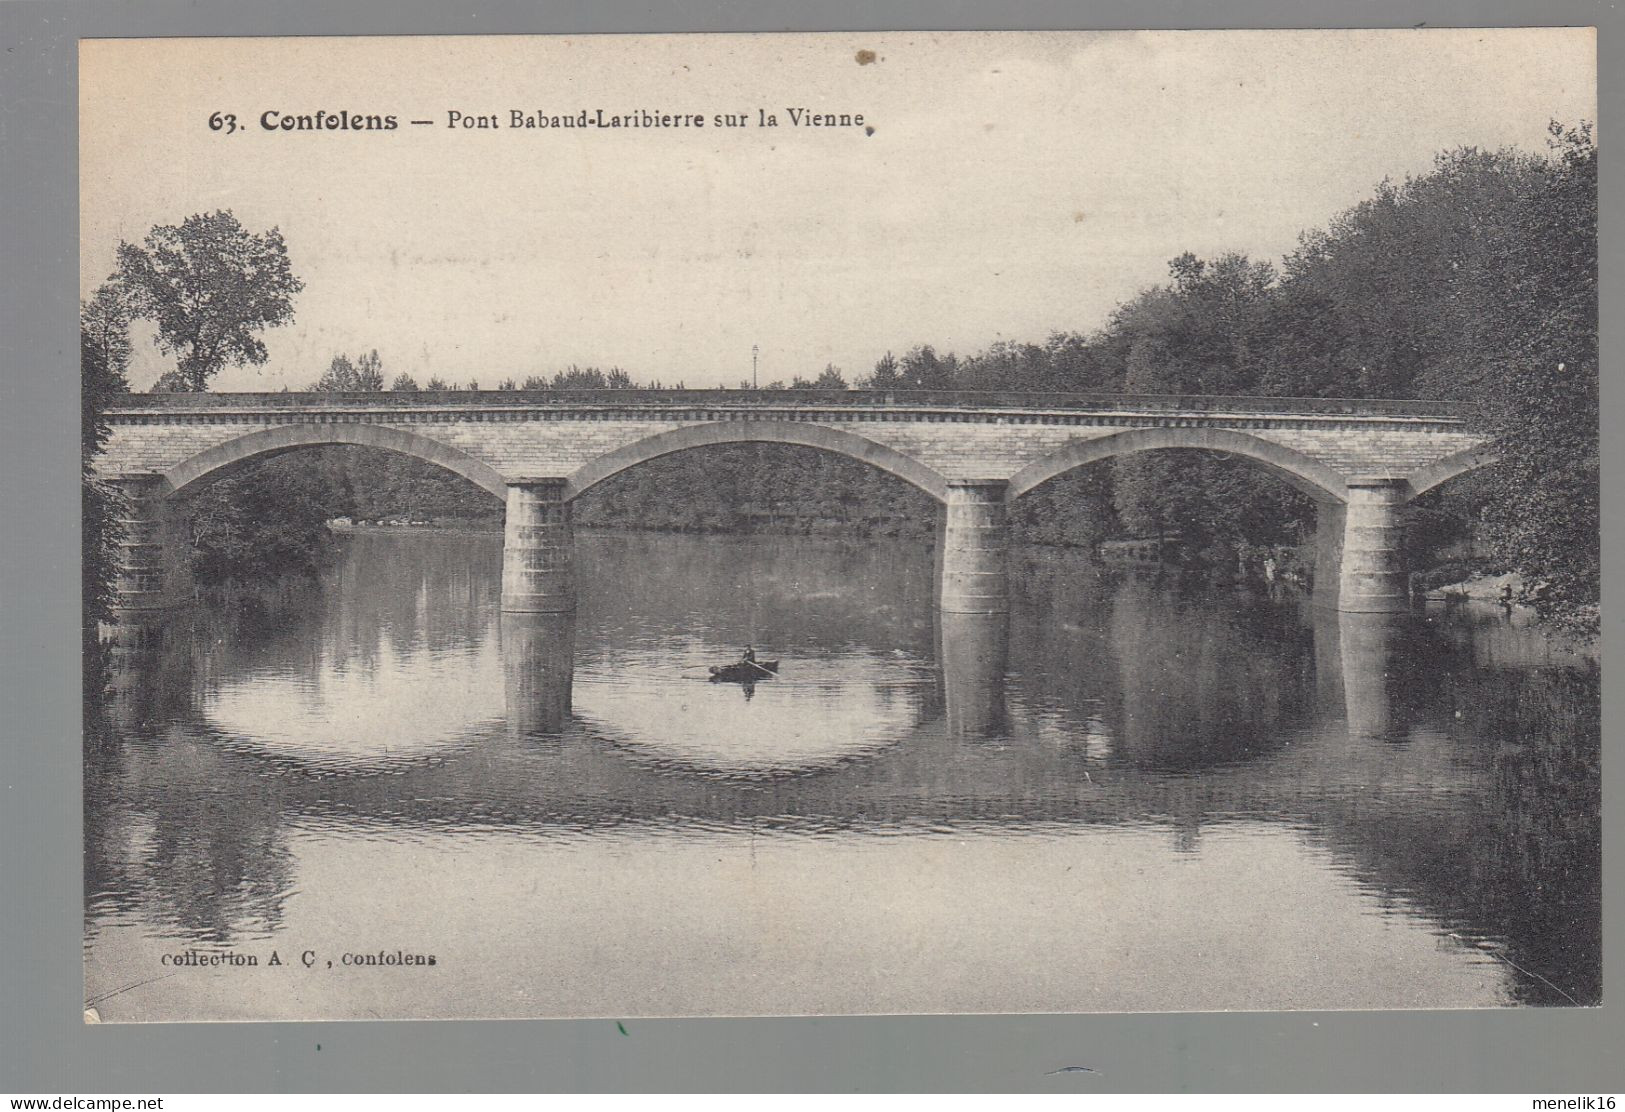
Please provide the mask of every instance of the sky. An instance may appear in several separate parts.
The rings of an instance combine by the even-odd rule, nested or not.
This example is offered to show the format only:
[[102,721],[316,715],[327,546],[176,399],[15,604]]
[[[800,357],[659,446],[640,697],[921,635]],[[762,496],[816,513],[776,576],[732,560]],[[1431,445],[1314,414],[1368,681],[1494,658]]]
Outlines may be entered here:
[[[1055,330],[1091,332],[1141,289],[1165,281],[1171,257],[1238,251],[1277,262],[1308,231],[1369,196],[1381,180],[1426,172],[1438,152],[1456,147],[1544,149],[1547,121],[1596,120],[1596,49],[1591,30],[1487,30],[876,34],[87,41],[81,45],[81,294],[88,297],[114,268],[117,244],[205,210],[230,209],[250,231],[279,227],[303,285],[290,324],[264,332],[268,362],[221,372],[215,390],[308,387],[336,355],[379,351],[385,371],[486,387],[575,365],[623,368],[637,380],[701,387],[748,382],[755,346],[763,384],[838,366],[849,380],[920,343],[965,355],[1000,340],[1039,341]],[[512,116],[581,112],[701,114],[704,128],[512,128]],[[394,131],[266,131],[262,114],[313,115],[317,110],[397,116]],[[174,360],[155,349],[149,322],[136,321],[132,387],[145,390]],[[863,126],[794,126],[788,108],[863,116]],[[496,128],[449,127],[452,112],[495,118]],[[209,129],[215,111],[236,115],[237,131]],[[748,127],[717,126],[720,113],[744,117]]]

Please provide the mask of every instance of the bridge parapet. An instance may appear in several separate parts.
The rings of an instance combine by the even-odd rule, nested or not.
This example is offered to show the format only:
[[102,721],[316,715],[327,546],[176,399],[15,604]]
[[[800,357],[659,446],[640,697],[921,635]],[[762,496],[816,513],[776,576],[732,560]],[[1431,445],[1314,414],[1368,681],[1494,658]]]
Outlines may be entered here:
[[158,393],[120,395],[109,404],[117,412],[332,410],[639,409],[761,409],[1004,410],[1077,413],[1303,416],[1402,418],[1454,422],[1464,420],[1467,406],[1440,400],[1388,399],[1289,398],[1257,396],[1176,395],[1000,391],[845,390],[811,389],[759,390],[717,389],[675,390],[557,390],[457,391]]

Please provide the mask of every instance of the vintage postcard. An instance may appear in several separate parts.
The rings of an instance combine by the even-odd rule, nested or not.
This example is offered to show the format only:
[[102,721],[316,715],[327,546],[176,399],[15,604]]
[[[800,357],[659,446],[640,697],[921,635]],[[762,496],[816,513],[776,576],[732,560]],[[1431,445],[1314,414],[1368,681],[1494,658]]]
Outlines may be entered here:
[[86,1022],[1597,1006],[1601,1003],[1595,33],[1584,29],[85,40],[80,47],[82,345],[85,475],[84,1002]]

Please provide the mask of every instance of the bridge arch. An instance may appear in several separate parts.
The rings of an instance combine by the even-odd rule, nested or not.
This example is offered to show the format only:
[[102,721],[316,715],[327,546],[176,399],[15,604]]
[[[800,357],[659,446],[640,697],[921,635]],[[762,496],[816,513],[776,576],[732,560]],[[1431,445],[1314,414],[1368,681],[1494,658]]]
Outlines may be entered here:
[[1075,440],[1022,468],[1010,479],[1006,499],[1012,500],[1055,477],[1082,465],[1138,452],[1163,449],[1204,449],[1242,456],[1319,502],[1346,502],[1346,478],[1323,463],[1303,453],[1246,432],[1208,427],[1179,427],[1133,428],[1099,437]]
[[610,477],[637,464],[689,448],[735,443],[768,442],[811,446],[867,463],[914,485],[941,502],[947,499],[946,477],[912,457],[860,435],[818,424],[763,420],[713,422],[685,427],[650,436],[597,457],[577,469],[569,478],[565,497],[573,499]]
[[1465,473],[1496,462],[1498,457],[1494,451],[1485,446],[1475,446],[1444,457],[1408,477],[1411,497],[1416,497],[1441,484]]
[[298,423],[277,426],[238,436],[190,456],[164,472],[170,491],[176,492],[220,470],[261,456],[273,455],[304,446],[353,445],[391,450],[429,462],[458,474],[502,500],[508,487],[502,474],[488,464],[460,450],[423,435],[388,426],[359,423]]

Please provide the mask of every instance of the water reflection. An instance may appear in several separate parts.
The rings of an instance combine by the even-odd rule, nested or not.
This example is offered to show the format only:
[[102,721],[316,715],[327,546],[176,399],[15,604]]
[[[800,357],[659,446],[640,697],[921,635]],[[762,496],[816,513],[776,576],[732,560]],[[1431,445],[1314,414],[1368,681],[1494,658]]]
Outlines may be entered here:
[[503,613],[500,620],[504,691],[505,718],[509,732],[516,736],[557,735],[564,729],[571,715],[575,646],[575,615],[571,613]]
[[941,668],[946,728],[950,737],[972,739],[1002,736],[1006,718],[1004,685],[1009,656],[1009,622],[1006,614],[973,614],[938,612],[939,640],[938,657]]
[[1350,741],[1387,738],[1394,727],[1391,684],[1395,665],[1396,646],[1403,642],[1403,625],[1408,615],[1347,613],[1326,616],[1322,624],[1336,626],[1346,718]]
[[[1435,1006],[1600,999],[1597,666],[1581,656],[1515,642],[1530,632],[1441,612],[1413,618],[1317,615],[1290,599],[1232,598],[1104,577],[1076,558],[1039,554],[1019,562],[1010,620],[931,612],[928,551],[733,539],[583,536],[583,596],[576,615],[497,615],[495,538],[359,537],[321,583],[214,602],[162,629],[135,630],[113,656],[113,691],[88,731],[86,759],[87,982],[91,995],[137,981],[152,945],[429,936],[464,956],[460,985],[389,981],[389,1001],[352,981],[290,987],[255,1000],[170,981],[108,1000],[109,1018],[330,1014],[535,1014],[660,1011],[654,955],[684,954],[671,1011],[926,1010],[959,1007]],[[786,663],[749,701],[705,672],[749,642]],[[550,922],[551,996],[511,970],[541,921]],[[615,918],[616,957],[589,910]],[[999,971],[987,985],[950,975],[965,968]],[[1194,973],[1180,953],[1222,955]],[[927,944],[906,925],[935,914]],[[1063,937],[1036,909],[1078,928]],[[903,971],[900,953],[937,954]],[[454,918],[466,934],[437,935]]]
[[190,613],[132,612],[117,623],[107,627],[104,639],[107,673],[107,699],[94,709],[125,733],[135,733],[164,718],[182,706],[192,693],[193,640]]

